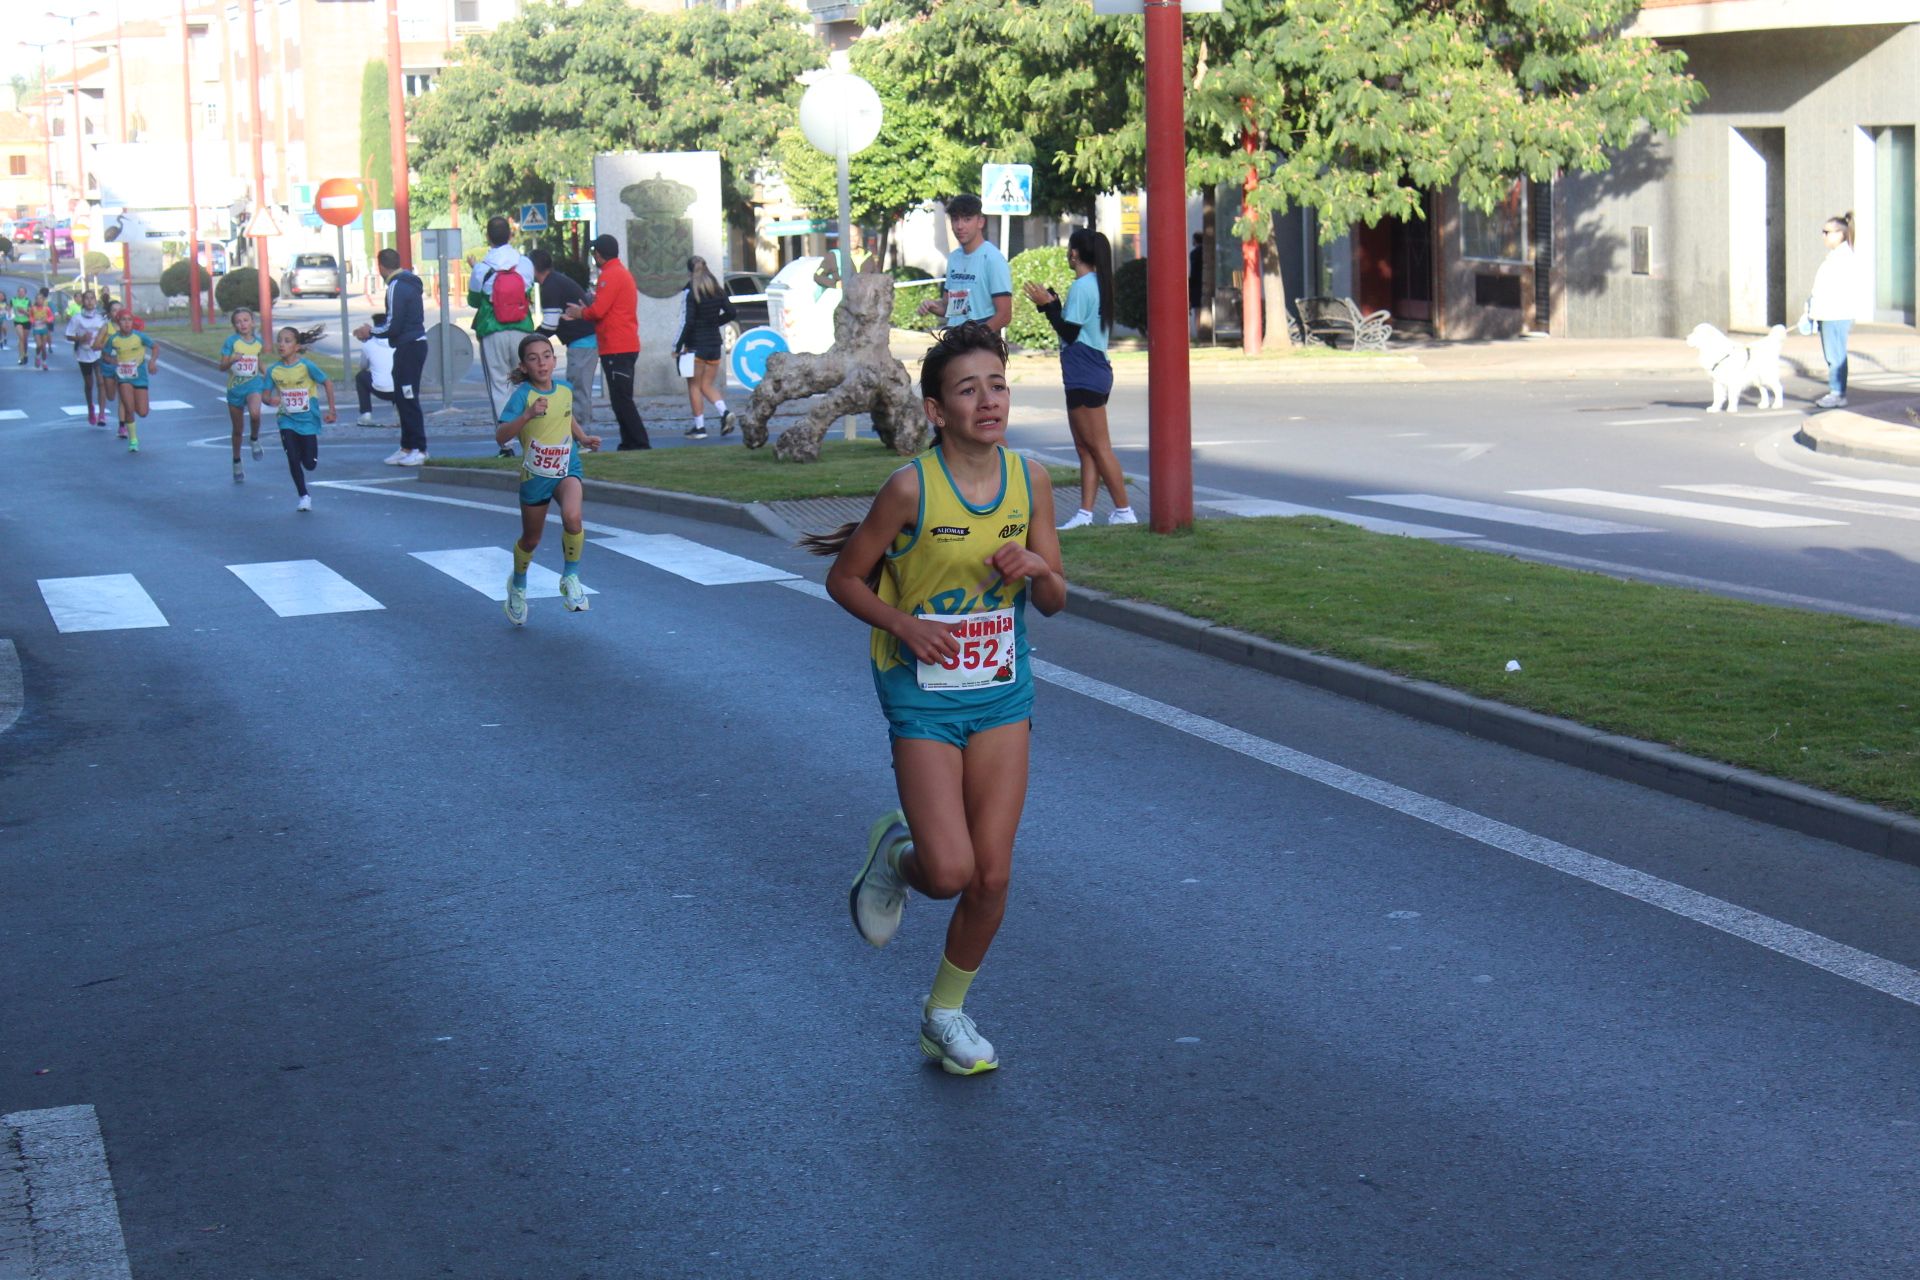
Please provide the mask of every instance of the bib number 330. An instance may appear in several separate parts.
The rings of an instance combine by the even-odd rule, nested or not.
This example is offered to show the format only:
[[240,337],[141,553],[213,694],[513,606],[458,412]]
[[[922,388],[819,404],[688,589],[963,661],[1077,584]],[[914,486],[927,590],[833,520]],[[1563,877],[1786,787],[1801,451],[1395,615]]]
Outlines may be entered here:
[[918,662],[917,667],[918,684],[922,690],[965,691],[1012,683],[1016,675],[1015,626],[1012,608],[965,615],[925,615],[925,620],[954,626],[954,635],[960,646],[958,653],[937,663]]

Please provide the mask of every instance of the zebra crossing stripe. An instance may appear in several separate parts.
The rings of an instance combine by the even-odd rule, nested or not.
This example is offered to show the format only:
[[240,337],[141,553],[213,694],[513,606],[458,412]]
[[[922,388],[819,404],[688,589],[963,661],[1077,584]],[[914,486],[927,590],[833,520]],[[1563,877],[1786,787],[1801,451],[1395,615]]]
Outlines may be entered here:
[[0,410],[0,420],[20,420],[25,419],[27,415],[25,411],[19,410],[10,409],[6,410]]
[[1907,497],[1920,497],[1920,482],[1879,479],[1819,480],[1818,486]]
[[1236,498],[1218,499],[1209,497],[1202,501],[1205,506],[1243,517],[1289,517],[1313,515],[1357,526],[1374,532],[1425,539],[1475,539],[1481,535],[1424,525],[1258,498]]
[[[513,570],[513,555],[503,546],[486,546],[471,548],[408,553],[417,559],[497,602],[506,600],[506,582]],[[539,564],[529,565],[527,593],[528,599],[559,598],[559,574]],[[590,587],[585,589],[588,595],[598,594]]]
[[131,1274],[110,1171],[96,1113],[90,1104],[0,1114],[0,1149],[18,1153],[0,1163],[0,1276],[30,1280],[130,1280]]
[[595,539],[595,545],[702,585],[728,585],[741,583],[782,581],[797,576],[789,572],[674,535],[631,535]]
[[314,559],[226,566],[281,618],[384,609],[383,605],[332,569]]
[[94,576],[46,579],[39,580],[37,584],[57,628],[61,633],[164,627],[170,624],[153,600],[130,573]]
[[1585,536],[1591,535],[1660,532],[1652,527],[1619,523],[1527,508],[1464,500],[1429,494],[1353,494],[1354,499],[1491,522],[1511,524]]
[[1803,493],[1766,487],[1734,484],[1686,485],[1665,486],[1672,489],[1709,495],[1775,503],[1781,505],[1833,510],[1854,514],[1913,521],[1920,520],[1920,508],[1898,504]]
[[1845,522],[1665,498],[1584,488],[1511,491],[1513,495],[1676,517],[1753,528],[1787,528],[1841,525]]

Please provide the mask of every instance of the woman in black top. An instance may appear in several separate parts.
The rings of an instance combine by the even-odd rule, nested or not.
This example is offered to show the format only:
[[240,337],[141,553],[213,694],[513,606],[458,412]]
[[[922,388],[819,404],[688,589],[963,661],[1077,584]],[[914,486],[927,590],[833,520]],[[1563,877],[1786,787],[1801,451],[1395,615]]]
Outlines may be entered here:
[[721,414],[721,435],[729,434],[734,426],[718,380],[723,352],[722,327],[737,315],[719,281],[713,276],[703,258],[695,256],[688,260],[689,284],[682,296],[683,324],[674,349],[687,383],[693,425],[686,434],[693,439],[707,439],[703,399]]

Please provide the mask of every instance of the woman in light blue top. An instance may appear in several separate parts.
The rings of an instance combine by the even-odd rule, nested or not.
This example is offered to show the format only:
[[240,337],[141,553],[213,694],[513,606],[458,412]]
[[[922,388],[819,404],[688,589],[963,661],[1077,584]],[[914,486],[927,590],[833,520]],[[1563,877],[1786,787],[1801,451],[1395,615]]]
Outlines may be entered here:
[[1106,407],[1114,378],[1106,352],[1113,319],[1112,255],[1107,237],[1097,231],[1079,227],[1069,237],[1068,260],[1076,275],[1065,303],[1050,289],[1031,281],[1024,287],[1029,300],[1044,314],[1060,338],[1062,372],[1070,428],[1081,465],[1081,504],[1061,530],[1092,524],[1097,482],[1105,482],[1114,506],[1108,524],[1138,523],[1129,503],[1124,474],[1110,443]]

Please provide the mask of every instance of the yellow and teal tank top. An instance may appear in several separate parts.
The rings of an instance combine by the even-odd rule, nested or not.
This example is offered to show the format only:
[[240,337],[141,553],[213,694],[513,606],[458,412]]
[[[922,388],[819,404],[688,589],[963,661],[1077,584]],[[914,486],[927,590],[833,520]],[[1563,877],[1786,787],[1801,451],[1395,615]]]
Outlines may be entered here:
[[[923,691],[938,692],[949,679],[955,693],[1028,680],[1025,624],[1026,580],[1008,584],[999,580],[985,560],[1008,540],[1025,545],[1034,510],[1024,460],[1000,447],[1001,484],[997,497],[985,506],[973,506],[959,493],[939,447],[912,462],[920,477],[920,502],[914,526],[898,535],[883,562],[878,594],[883,601],[913,616],[981,617],[962,637],[962,665],[946,675],[923,672],[918,682]],[[919,665],[887,631],[872,630],[871,657],[876,673]]]
[[222,355],[234,357],[229,369],[229,390],[245,389],[263,383],[264,343],[260,338],[246,339],[235,332],[226,339],[222,349]]

